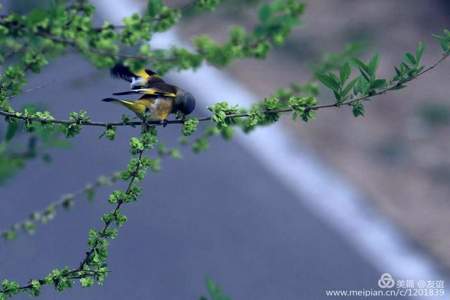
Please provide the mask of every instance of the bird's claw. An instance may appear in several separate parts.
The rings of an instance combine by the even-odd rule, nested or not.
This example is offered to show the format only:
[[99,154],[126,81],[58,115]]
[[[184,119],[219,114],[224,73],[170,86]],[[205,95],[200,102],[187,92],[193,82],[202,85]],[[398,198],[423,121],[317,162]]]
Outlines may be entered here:
[[166,127],[168,123],[168,120],[164,119],[165,120],[161,120],[161,125],[164,127]]

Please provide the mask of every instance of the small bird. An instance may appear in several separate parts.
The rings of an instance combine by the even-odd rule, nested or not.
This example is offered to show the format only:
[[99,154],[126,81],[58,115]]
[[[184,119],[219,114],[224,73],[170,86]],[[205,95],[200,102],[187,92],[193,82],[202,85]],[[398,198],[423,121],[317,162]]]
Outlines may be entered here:
[[115,98],[106,98],[102,101],[119,103],[134,112],[139,118],[154,121],[160,121],[163,125],[167,124],[168,114],[175,114],[179,115],[183,118],[194,111],[195,107],[195,99],[192,94],[176,86],[167,83],[156,73],[149,69],[144,69],[134,73],[127,67],[122,64],[118,64],[111,69],[111,75],[125,80],[130,82],[131,90],[123,92],[112,93],[116,95],[141,94],[142,95],[139,99],[135,100],[128,99],[124,100]]

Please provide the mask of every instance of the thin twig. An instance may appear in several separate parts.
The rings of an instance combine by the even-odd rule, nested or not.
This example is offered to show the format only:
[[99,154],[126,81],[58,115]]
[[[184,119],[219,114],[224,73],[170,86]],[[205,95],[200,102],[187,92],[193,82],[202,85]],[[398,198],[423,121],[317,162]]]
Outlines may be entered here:
[[[94,183],[90,184],[86,184],[84,188],[78,189],[77,191],[70,193],[61,196],[59,200],[49,203],[46,208],[38,211],[33,212],[32,215],[45,216],[47,211],[51,208],[55,209],[67,207],[66,206],[69,200],[72,206],[77,199],[86,194],[90,191],[94,191],[100,187],[109,185],[113,183],[116,179],[116,175],[112,174],[114,175],[108,176],[102,176],[98,178]],[[8,232],[12,230],[16,231],[20,229],[24,229],[27,222],[33,222],[34,224],[41,223],[41,224],[46,223],[42,217],[35,219],[33,217],[29,217],[29,218],[23,221],[18,222],[10,226],[11,230],[6,230],[0,231],[0,236],[5,236]]]

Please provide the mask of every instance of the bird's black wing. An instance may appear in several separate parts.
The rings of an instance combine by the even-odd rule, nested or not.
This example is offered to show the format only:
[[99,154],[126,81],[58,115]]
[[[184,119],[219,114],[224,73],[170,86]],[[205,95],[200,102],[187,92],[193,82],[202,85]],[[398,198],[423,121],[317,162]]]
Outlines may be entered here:
[[110,73],[112,77],[119,78],[123,79],[129,82],[132,82],[132,78],[135,77],[137,77],[137,75],[132,72],[131,71],[128,67],[120,63],[117,63],[112,69],[111,67]]
[[141,88],[123,92],[117,92],[112,94],[115,95],[139,94],[140,94],[166,97],[172,97],[172,98],[176,97],[177,91],[177,87],[173,85],[167,83],[162,80],[158,80],[155,78],[154,80],[150,80],[145,86]]

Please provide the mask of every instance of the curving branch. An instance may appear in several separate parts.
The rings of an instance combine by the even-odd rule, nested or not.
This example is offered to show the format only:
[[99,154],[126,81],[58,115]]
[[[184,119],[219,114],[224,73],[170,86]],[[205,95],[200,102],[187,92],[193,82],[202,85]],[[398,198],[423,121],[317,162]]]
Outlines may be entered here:
[[[45,124],[80,125],[85,126],[101,127],[108,128],[112,127],[129,126],[135,127],[145,124],[150,125],[161,126],[179,124],[184,124],[186,120],[170,120],[163,123],[159,121],[131,121],[127,122],[123,121],[119,122],[78,121],[74,120],[49,119],[23,115],[20,113],[4,111],[0,110],[0,115],[10,118],[21,120],[28,122],[39,122]],[[434,69],[449,57],[450,53],[446,53],[431,65],[424,69],[416,75],[402,81],[396,82],[387,87],[377,91],[369,95],[357,96],[350,96],[347,100],[330,104],[318,105],[308,107],[305,109],[312,111],[328,108],[336,108],[342,106],[350,106],[355,103],[361,101],[367,101],[373,97],[378,96],[397,89],[406,83],[414,80],[426,73]],[[283,113],[294,112],[292,108],[287,107],[282,109],[272,110],[264,110],[260,112],[264,114]],[[226,119],[250,117],[250,113],[234,113],[226,115]],[[212,116],[198,118],[198,121],[203,122],[212,120]]]
[[[145,153],[145,148],[138,152],[138,163],[134,171],[130,180],[129,181],[125,194],[128,195],[131,193],[131,190],[140,170],[141,166],[141,162],[144,151]],[[95,243],[88,252],[87,251],[85,257],[78,268],[74,270],[74,272],[78,272],[84,269],[84,266],[88,264],[90,259],[91,259],[92,255],[96,249],[98,243]],[[104,236],[106,232],[109,228],[111,225],[113,221],[111,220],[107,220],[109,221],[106,221],[103,228],[100,233],[100,236]],[[113,211],[113,214],[116,214],[125,202],[125,200],[124,199],[120,199],[117,204]]]
[[[109,231],[116,220],[112,219],[104,220],[104,227],[99,231],[96,240],[90,246],[84,257],[78,266],[71,269],[66,268],[62,270],[55,270],[45,278],[32,280],[27,284],[18,286],[15,282],[11,285],[13,292],[9,290],[8,286],[9,281],[3,282],[3,288],[0,287],[0,295],[7,295],[11,292],[15,294],[26,291],[35,292],[39,294],[42,285],[54,284],[56,289],[61,290],[67,287],[71,286],[71,281],[77,279],[84,280],[94,278],[101,281],[106,275],[107,269],[103,267],[105,262],[100,262],[92,261],[95,254],[102,251],[100,248],[105,245],[106,240],[112,238]],[[132,171],[128,180],[128,186],[124,193],[124,198],[119,199],[111,215],[116,215],[119,211],[123,204],[127,203],[127,197],[137,197],[134,187],[137,180],[141,180],[143,175],[141,173],[146,168],[143,155],[145,151],[152,146],[143,146],[133,153],[137,156],[136,161],[136,166]],[[93,284],[89,282],[86,286]]]

